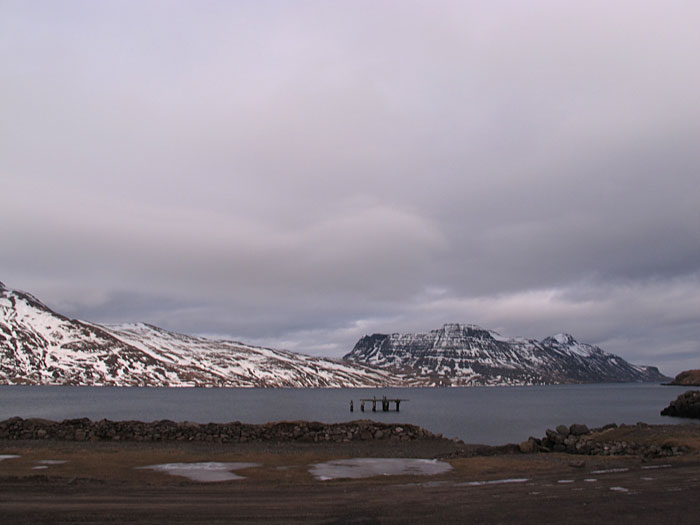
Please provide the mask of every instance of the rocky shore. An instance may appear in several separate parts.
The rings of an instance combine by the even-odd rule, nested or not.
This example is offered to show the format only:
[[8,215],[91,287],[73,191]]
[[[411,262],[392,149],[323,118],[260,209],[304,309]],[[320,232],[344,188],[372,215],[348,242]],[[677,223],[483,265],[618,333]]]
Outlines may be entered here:
[[700,419],[700,391],[694,390],[696,391],[688,391],[678,396],[676,400],[672,401],[669,406],[661,411],[661,415],[685,418],[689,418]]
[[87,418],[65,420],[58,422],[41,419],[25,419],[16,417],[0,422],[0,439],[13,440],[112,441],[159,442],[183,441],[229,443],[239,443],[268,441],[287,442],[294,441],[311,443],[318,442],[384,441],[399,442],[427,439],[444,439],[442,435],[436,435],[418,426],[407,424],[386,424],[369,420],[361,420],[344,423],[329,424],[304,421],[278,422],[263,424],[244,424],[239,422],[203,424],[165,420],[151,422],[131,421],[91,420]]
[[633,438],[645,432],[649,434],[653,432],[654,427],[645,423],[638,423],[634,425],[619,425],[613,423],[596,429],[590,429],[584,424],[574,424],[570,426],[560,425],[554,429],[547,429],[544,437],[540,439],[532,437],[520,444],[520,451],[524,453],[536,453],[561,452],[570,454],[611,456],[630,455],[649,457],[667,457],[680,455],[691,452],[692,448],[679,444],[675,440],[663,439],[656,439],[651,442],[643,442]]
[[[239,422],[202,424],[164,420],[150,422],[73,419],[58,422],[41,419],[25,419],[16,417],[0,422],[0,439],[9,441],[30,440],[84,442],[217,443],[247,444],[260,443],[326,443],[330,445],[346,443],[384,443],[389,446],[394,443],[418,442],[433,443],[430,447],[441,457],[466,457],[475,455],[557,453],[596,456],[619,456],[666,457],[686,454],[698,448],[678,439],[676,425],[662,426],[643,423],[632,425],[609,424],[599,428],[590,429],[584,424],[560,425],[554,429],[547,429],[543,438],[531,437],[518,445],[505,445],[497,447],[481,445],[466,445],[460,440],[451,440],[415,425],[405,424],[387,424],[369,420],[361,420],[331,424],[303,421],[287,421],[262,424],[244,424]],[[691,439],[700,441],[700,426],[692,432]],[[439,442],[447,446],[436,447]]]

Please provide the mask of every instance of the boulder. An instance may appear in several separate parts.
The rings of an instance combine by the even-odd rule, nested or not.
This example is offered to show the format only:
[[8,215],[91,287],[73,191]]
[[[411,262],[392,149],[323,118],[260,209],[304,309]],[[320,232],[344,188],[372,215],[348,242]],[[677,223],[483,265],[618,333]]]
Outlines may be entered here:
[[562,424],[556,427],[556,431],[562,436],[565,438],[569,435],[569,427],[566,427],[568,426]]
[[569,428],[570,435],[571,434],[575,436],[579,436],[587,434],[590,432],[588,428],[585,424],[572,424]]
[[694,390],[696,391],[688,391],[682,394],[667,407],[661,411],[661,415],[686,418],[693,418],[700,419],[700,391]]
[[523,441],[519,446],[520,453],[528,454],[538,452],[539,446],[535,438],[531,437],[526,441]]

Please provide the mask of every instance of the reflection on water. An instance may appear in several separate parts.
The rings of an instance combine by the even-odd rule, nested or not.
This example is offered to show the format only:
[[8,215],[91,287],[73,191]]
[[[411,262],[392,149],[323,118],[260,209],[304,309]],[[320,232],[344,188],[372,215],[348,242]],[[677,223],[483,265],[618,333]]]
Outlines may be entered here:
[[245,479],[244,477],[233,473],[232,471],[261,466],[255,463],[231,462],[199,462],[197,463],[173,463],[152,465],[136,468],[143,469],[148,469],[161,472],[165,472],[171,475],[182,476],[194,481],[203,482],[216,482]]
[[322,481],[340,478],[363,478],[376,476],[399,475],[434,475],[443,473],[452,469],[450,464],[443,461],[424,459],[388,458],[354,458],[356,459],[336,460],[312,465],[309,472],[317,479]]

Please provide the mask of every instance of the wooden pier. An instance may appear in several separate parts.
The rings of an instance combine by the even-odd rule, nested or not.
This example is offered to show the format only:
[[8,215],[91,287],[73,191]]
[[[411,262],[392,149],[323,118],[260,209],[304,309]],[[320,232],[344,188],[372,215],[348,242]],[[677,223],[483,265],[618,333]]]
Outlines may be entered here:
[[[385,396],[379,398],[375,397],[371,398],[360,399],[360,409],[363,413],[365,410],[365,403],[371,403],[373,412],[377,412],[377,404],[380,403],[382,411],[385,412],[390,411],[391,404],[393,403],[395,407],[395,411],[400,411],[400,403],[403,401],[409,401],[408,399],[394,398],[389,398]],[[354,411],[353,401],[351,399],[350,406],[350,412]]]

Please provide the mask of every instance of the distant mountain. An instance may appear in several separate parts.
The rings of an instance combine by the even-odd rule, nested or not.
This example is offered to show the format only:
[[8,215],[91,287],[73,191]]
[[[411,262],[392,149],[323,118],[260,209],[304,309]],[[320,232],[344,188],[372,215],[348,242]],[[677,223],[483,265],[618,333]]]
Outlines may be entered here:
[[10,290],[0,283],[0,384],[152,386],[297,387],[349,387],[399,385],[403,380],[387,372],[349,363],[247,345],[242,343],[182,335],[145,324],[106,326],[70,319],[55,312],[28,293]]
[[427,333],[364,336],[341,361],[258,347],[232,341],[191,336],[170,332],[148,324],[103,325],[70,319],[53,311],[32,295],[8,289],[0,282],[0,384],[152,386],[299,387],[335,387],[513,385],[609,382],[658,382],[669,380],[655,368],[633,365],[594,346],[579,343],[570,336],[562,334],[539,341],[507,338],[473,325],[449,324]]
[[620,357],[606,352],[595,346],[579,343],[571,335],[559,334],[540,341],[517,338],[506,338],[495,332],[473,325],[445,324],[442,328],[425,333],[391,334],[375,334],[362,337],[350,353],[343,358],[348,364],[360,364],[415,378],[422,378],[429,384],[438,386],[513,385],[572,383],[629,382],[660,382],[668,379],[654,367],[632,365]]
[[680,373],[669,383],[670,385],[689,386],[700,386],[700,370],[696,369],[692,370],[687,370]]

